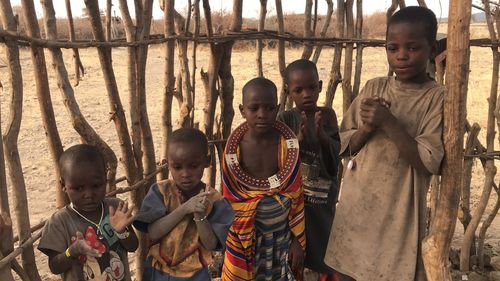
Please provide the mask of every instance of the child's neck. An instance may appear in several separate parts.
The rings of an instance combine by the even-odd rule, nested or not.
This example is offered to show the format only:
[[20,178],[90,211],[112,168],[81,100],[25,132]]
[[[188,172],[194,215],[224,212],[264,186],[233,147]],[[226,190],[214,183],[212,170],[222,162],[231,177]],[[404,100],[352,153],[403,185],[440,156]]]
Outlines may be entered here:
[[263,133],[257,132],[253,130],[250,128],[244,138],[245,139],[249,140],[255,143],[265,143],[271,141],[273,141],[278,138],[278,136],[277,132],[274,128],[267,131]]

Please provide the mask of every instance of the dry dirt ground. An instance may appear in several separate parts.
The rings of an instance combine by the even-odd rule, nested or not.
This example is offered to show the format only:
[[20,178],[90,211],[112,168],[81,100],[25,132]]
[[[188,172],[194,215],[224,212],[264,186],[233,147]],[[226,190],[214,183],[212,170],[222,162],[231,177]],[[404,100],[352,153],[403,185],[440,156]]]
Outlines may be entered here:
[[[23,121],[19,138],[19,147],[28,194],[31,226],[50,216],[55,207],[54,187],[55,181],[51,160],[40,116],[40,111],[35,91],[35,84],[29,50],[24,48],[21,53],[24,89]],[[88,121],[107,143],[118,153],[120,152],[114,124],[109,121],[109,107],[102,74],[96,49],[83,49],[81,55],[86,74],[79,86],[75,88],[75,94],[81,109]],[[471,123],[476,122],[483,128],[480,137],[484,144],[487,115],[487,99],[490,89],[492,57],[490,49],[473,47],[471,53],[468,101],[468,118]],[[161,141],[161,111],[163,96],[163,75],[165,51],[162,46],[150,47],[147,69],[147,102],[157,155]],[[52,98],[57,125],[63,144],[66,148],[79,142],[79,136],[73,129],[56,83],[55,75],[49,64],[48,71]],[[233,51],[232,66],[235,83],[235,105],[240,103],[242,85],[256,75],[255,52],[251,46],[246,49]],[[380,48],[365,48],[363,60],[362,85],[369,79],[387,74],[387,66],[384,50]],[[128,115],[127,62],[125,48],[113,49],[113,64],[122,102]],[[9,84],[4,52],[2,49],[0,56],[0,80],[3,86],[1,98],[2,121],[6,121],[9,110]],[[264,74],[279,85],[280,81],[276,49],[265,49],[264,54]],[[479,162],[475,160],[472,182],[472,209],[476,206],[480,196],[484,179],[484,174]],[[497,216],[488,233],[486,242],[495,255],[500,255],[500,220]],[[326,85],[333,56],[333,49],[324,49],[318,64],[319,73]],[[203,124],[203,89],[198,75],[196,87],[197,96],[195,108],[196,120]],[[46,258],[36,250],[37,263],[43,280],[59,280],[48,269]],[[208,53],[206,48],[201,48],[198,54],[198,74],[201,68],[206,69],[208,65]],[[300,57],[302,49],[287,49],[286,54],[287,63]],[[473,37],[487,37],[487,28],[483,25],[473,27]],[[338,90],[334,103],[334,108],[341,119],[342,94]],[[462,236],[461,227],[458,222],[453,247],[459,247]],[[67,67],[72,72],[71,50],[64,50]],[[242,121],[240,114],[236,112],[234,127]],[[486,213],[492,209],[495,197],[492,195]],[[177,102],[174,102],[173,119],[178,116]],[[50,62],[50,53],[46,52],[47,61]],[[118,170],[118,176],[123,176],[123,170]],[[495,182],[500,182],[498,175]]]

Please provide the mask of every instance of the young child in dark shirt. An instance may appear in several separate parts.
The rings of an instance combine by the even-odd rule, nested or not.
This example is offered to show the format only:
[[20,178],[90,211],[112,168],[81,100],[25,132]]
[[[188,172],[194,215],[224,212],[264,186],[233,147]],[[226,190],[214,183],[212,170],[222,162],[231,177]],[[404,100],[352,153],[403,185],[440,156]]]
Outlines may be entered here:
[[330,231],[335,211],[335,202],[338,190],[338,182],[337,177],[339,161],[340,140],[336,115],[332,108],[316,106],[322,87],[322,82],[319,77],[316,65],[311,61],[304,59],[298,59],[287,66],[285,79],[286,83],[286,92],[295,103],[296,107],[278,115],[278,119],[288,125],[297,135],[300,146],[300,152],[302,171],[302,185],[304,189],[306,236],[308,240],[304,265],[308,268],[319,274],[319,280],[333,280],[334,271],[323,262]]
[[61,182],[63,190],[69,197],[71,204],[57,211],[47,222],[44,228],[38,249],[49,257],[49,267],[52,273],[61,274],[64,281],[98,280],[131,281],[127,252],[134,252],[139,245],[134,230],[128,226],[133,222],[132,209],[127,203],[115,198],[105,198],[106,188],[106,171],[104,158],[96,147],[85,144],[81,144],[68,148],[62,155],[59,161],[61,169]]

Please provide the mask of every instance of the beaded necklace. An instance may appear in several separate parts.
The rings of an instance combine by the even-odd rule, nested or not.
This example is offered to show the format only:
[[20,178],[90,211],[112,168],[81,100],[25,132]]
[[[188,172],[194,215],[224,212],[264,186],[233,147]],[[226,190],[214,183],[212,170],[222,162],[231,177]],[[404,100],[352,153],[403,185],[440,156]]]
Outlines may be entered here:
[[228,140],[226,145],[225,158],[230,173],[242,184],[250,188],[255,188],[273,190],[271,189],[279,188],[292,174],[299,157],[299,144],[295,135],[291,129],[283,123],[276,120],[273,126],[286,140],[287,151],[284,166],[280,168],[277,173],[266,179],[258,179],[250,175],[242,169],[238,159],[238,147],[243,137],[249,128],[248,123],[245,122],[235,129]]
[[78,211],[75,208],[72,202],[70,204],[71,209],[82,218],[93,225],[97,228],[97,232],[96,233],[99,239],[102,240],[103,238],[102,232],[101,230],[101,226],[100,226],[103,220],[104,214],[104,209],[103,202],[101,202],[101,214],[100,219],[98,224],[97,224],[83,215]]

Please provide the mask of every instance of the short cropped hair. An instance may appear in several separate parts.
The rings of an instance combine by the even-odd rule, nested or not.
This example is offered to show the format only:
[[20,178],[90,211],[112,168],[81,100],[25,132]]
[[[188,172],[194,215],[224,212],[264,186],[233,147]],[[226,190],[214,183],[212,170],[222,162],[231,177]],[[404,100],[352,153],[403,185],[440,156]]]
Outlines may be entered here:
[[245,98],[245,97],[249,90],[255,87],[261,87],[271,89],[272,93],[276,98],[277,100],[277,88],[275,84],[270,80],[263,77],[258,77],[250,80],[245,84],[242,90],[242,98],[244,102]]
[[309,60],[305,59],[298,59],[289,64],[286,68],[285,73],[285,81],[288,85],[289,82],[289,78],[290,74],[294,71],[301,70],[308,70],[313,71],[319,81],[319,75],[316,64],[313,62]]
[[84,163],[89,163],[98,165],[102,165],[103,170],[106,167],[105,160],[102,154],[99,149],[95,146],[87,144],[79,144],[73,146],[69,148],[63,152],[59,159],[59,165],[61,169],[61,177],[65,177],[69,171],[70,167]]
[[170,147],[172,144],[185,143],[193,144],[197,146],[202,148],[205,155],[208,155],[208,142],[207,138],[205,134],[199,130],[194,128],[181,128],[174,131],[171,135],[168,140],[167,146]]
[[390,17],[387,24],[386,37],[390,26],[399,23],[409,23],[420,24],[424,26],[425,36],[428,41],[430,45],[434,45],[436,41],[437,29],[437,20],[435,14],[429,9],[424,7],[416,6],[409,6],[399,10]]

